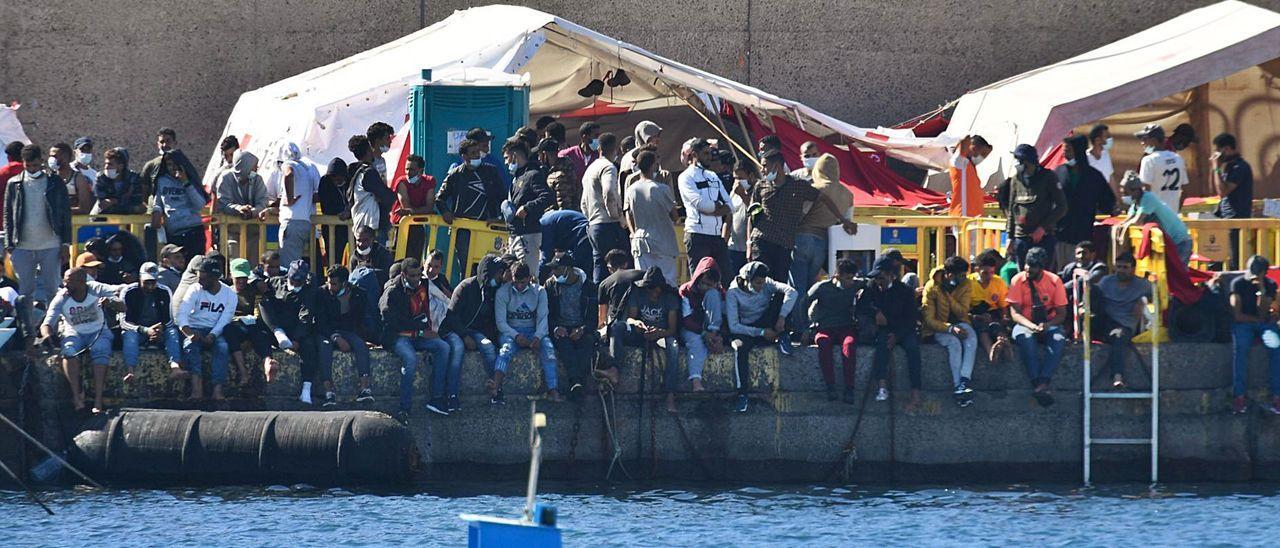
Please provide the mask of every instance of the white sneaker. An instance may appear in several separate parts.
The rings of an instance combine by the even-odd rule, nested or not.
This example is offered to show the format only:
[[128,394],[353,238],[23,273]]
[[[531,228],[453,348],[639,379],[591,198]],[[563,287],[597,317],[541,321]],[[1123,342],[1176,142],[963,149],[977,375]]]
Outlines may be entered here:
[[875,401],[886,401],[889,397],[889,393],[887,389],[883,387],[878,389],[875,399]]
[[278,345],[283,350],[288,350],[293,347],[293,343],[283,329],[278,328],[273,331]]
[[303,382],[302,389],[301,393],[298,400],[309,405],[312,404],[312,382]]

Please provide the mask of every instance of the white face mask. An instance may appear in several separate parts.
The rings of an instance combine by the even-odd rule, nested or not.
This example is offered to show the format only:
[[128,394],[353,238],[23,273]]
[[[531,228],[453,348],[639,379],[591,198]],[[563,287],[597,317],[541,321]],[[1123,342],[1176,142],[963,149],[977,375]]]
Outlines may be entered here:
[[773,182],[776,180],[777,174],[776,172],[771,172],[764,176],[764,180],[769,182]]
[[986,156],[982,155],[976,155],[971,158],[971,162],[975,165],[981,163],[984,159],[985,161]]
[[37,169],[33,171],[29,170],[25,171],[29,179],[37,179],[43,177],[44,173],[43,170],[37,168]]
[[518,170],[519,166],[519,165],[513,162],[511,162],[506,164],[509,171],[513,173]]
[[592,140],[589,144],[589,148],[593,151],[600,151],[600,142],[599,138],[597,138]]
[[88,165],[92,162],[93,154],[88,152],[82,152],[77,155],[77,162],[83,165]]
[[568,278],[567,275],[560,275],[554,277],[555,281],[560,284],[564,284],[568,282]]
[[105,169],[103,172],[106,177],[111,179],[115,179],[119,174],[119,170],[113,169]]
[[1066,161],[1066,165],[1072,167],[1076,166],[1076,160],[1074,159],[1070,159]]
[[389,150],[389,146],[384,145],[379,147],[380,152],[384,154],[388,152]]
[[371,252],[372,246],[367,247],[356,247],[356,253],[359,255],[366,255]]
[[468,160],[468,164],[473,168],[478,167],[480,166],[482,162],[482,158],[478,158],[474,159]]
[[1103,145],[1103,150],[1108,151],[1112,149],[1114,142],[1113,137],[1108,137]]
[[1133,197],[1129,195],[1124,195],[1123,197],[1122,195],[1122,200],[1125,205],[1130,205],[1130,207],[1133,203]]
[[409,184],[414,185],[418,184],[421,180],[421,176],[419,175],[414,175],[416,176],[409,177],[407,181]]
[[48,167],[52,170],[56,171],[60,169],[61,165],[60,160],[56,157],[49,157],[47,163]]
[[123,256],[119,256],[121,257],[108,257],[108,262],[115,263],[119,263],[123,260]]
[[735,183],[740,186],[746,190],[749,190],[751,186],[751,181],[748,179],[735,179]]
[[803,164],[806,169],[812,169],[816,165],[817,157],[807,157],[802,159]]
[[1145,154],[1151,154],[1155,152],[1156,148],[1153,146],[1145,146],[1143,150]]

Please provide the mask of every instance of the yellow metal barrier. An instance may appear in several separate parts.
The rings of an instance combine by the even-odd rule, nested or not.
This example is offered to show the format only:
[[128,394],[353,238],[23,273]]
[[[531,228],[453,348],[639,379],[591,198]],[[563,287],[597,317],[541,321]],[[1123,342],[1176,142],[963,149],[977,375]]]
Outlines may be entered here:
[[963,219],[961,231],[962,236],[958,242],[958,255],[968,260],[973,258],[986,249],[995,249],[1003,253],[1005,244],[1002,240],[1007,226],[1006,220],[989,217],[969,217]]
[[[1230,255],[1230,230],[1240,230],[1237,252],[1242,262],[1249,257],[1256,254],[1266,257],[1274,264],[1280,259],[1280,219],[1268,218],[1253,218],[1249,219],[1184,219],[1193,240],[1195,254],[1203,256],[1215,262],[1228,262]],[[1242,264],[1235,268],[1243,268]]]
[[[217,227],[217,239],[213,244],[219,251],[230,259],[243,258],[256,265],[262,252],[278,248],[279,220],[274,214],[263,221],[256,218],[245,219],[235,215],[210,215],[210,226]],[[349,233],[350,222],[333,215],[312,215],[311,223],[318,237],[308,238],[307,247],[303,254],[318,273],[319,265],[342,263],[344,259],[344,252],[331,244],[339,239],[340,233]]]
[[[508,246],[509,235],[505,225],[469,219],[455,218],[452,224],[446,224],[439,215],[416,215],[402,218],[396,228],[393,247],[394,257],[398,260],[412,256],[424,261],[429,251],[439,249],[447,254],[443,273],[456,283],[460,279],[471,276],[482,258],[489,253],[503,254]],[[458,256],[459,236],[466,247],[465,256]]]
[[[947,234],[960,229],[962,219],[958,217],[942,216],[869,216],[855,215],[854,221],[861,224],[871,224],[883,227],[898,227],[917,230],[917,242],[914,250],[900,250],[907,259],[917,259],[917,273],[922,279],[921,284],[934,267],[938,266],[948,255]],[[894,248],[894,245],[881,243],[881,248]]]
[[[1128,247],[1135,251],[1135,275],[1154,281],[1158,292],[1158,300],[1162,307],[1162,311],[1166,309],[1170,300],[1167,280],[1166,255],[1168,251],[1176,252],[1176,250],[1166,250],[1164,235],[1159,228],[1152,227],[1150,235],[1151,243],[1150,250],[1145,257],[1138,258],[1136,251],[1142,243],[1144,229],[1140,226],[1130,226],[1127,236]],[[1117,246],[1113,246],[1112,263],[1120,251]],[[1118,230],[1118,226],[1112,230]]]
[[[107,237],[118,231],[127,231],[133,234],[146,248],[145,228],[151,221],[151,215],[72,215],[72,260],[76,254],[83,251],[84,242],[94,237]],[[152,249],[149,253],[153,254],[157,251]]]

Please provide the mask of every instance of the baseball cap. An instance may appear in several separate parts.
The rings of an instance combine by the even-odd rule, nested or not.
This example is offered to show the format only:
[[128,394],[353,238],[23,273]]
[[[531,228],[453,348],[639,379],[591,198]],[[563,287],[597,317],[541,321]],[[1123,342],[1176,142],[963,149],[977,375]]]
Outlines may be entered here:
[[86,146],[92,146],[93,142],[91,138],[86,136],[78,137],[74,142],[73,147],[77,151]]
[[163,246],[160,251],[159,257],[164,258],[182,250],[180,246],[171,243]]
[[246,278],[250,277],[251,269],[249,261],[243,258],[235,258],[230,263],[231,278]]
[[104,265],[100,260],[98,260],[96,255],[90,252],[84,252],[77,256],[75,264],[76,267],[83,267],[98,268]]
[[766,148],[759,153],[758,158],[761,163],[765,163],[777,157],[782,156],[782,151],[776,148]]
[[1133,135],[1138,138],[1151,137],[1160,140],[1164,139],[1165,135],[1163,128],[1158,124],[1148,124]]
[[547,137],[541,140],[531,152],[534,155],[544,152],[554,154],[559,152],[559,142],[552,138]]
[[1038,152],[1034,146],[1026,143],[1017,145],[1012,153],[1015,159],[1026,162],[1038,162],[1039,158]]
[[650,267],[644,274],[642,278],[635,283],[636,287],[643,288],[662,287],[666,285],[666,280],[664,275],[660,268],[656,267]]
[[223,274],[223,270],[220,261],[208,259],[207,257],[201,261],[198,270],[201,273],[213,274],[220,277]]
[[563,266],[574,267],[574,258],[571,253],[567,251],[552,257],[543,265],[549,269],[555,269]]
[[146,262],[141,265],[139,272],[139,278],[141,281],[156,280],[158,279],[158,271],[159,269],[157,264],[153,262]]

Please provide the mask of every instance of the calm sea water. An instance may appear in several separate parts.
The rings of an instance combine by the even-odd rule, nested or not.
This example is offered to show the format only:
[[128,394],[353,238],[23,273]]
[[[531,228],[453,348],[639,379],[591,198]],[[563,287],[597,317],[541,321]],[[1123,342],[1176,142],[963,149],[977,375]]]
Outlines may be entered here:
[[[541,499],[558,507],[567,546],[844,546],[866,544],[970,546],[1027,543],[1038,545],[1274,545],[1280,529],[1280,485],[1165,486],[1153,491],[1144,486],[1094,488],[1012,486],[980,489],[925,488],[900,490],[789,486],[667,486],[646,488],[550,484]],[[523,503],[520,484],[485,485],[460,483],[397,493],[289,486],[162,490],[60,490],[41,493],[57,514],[49,517],[17,491],[0,491],[0,546],[303,546],[466,545],[465,525],[456,516],[464,512],[515,517]]]

